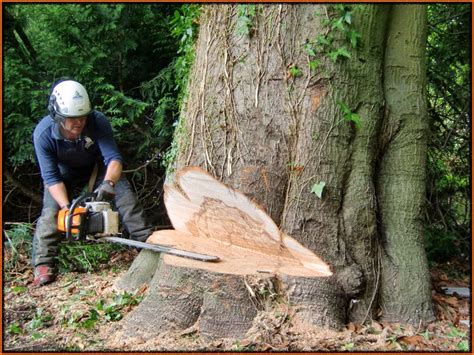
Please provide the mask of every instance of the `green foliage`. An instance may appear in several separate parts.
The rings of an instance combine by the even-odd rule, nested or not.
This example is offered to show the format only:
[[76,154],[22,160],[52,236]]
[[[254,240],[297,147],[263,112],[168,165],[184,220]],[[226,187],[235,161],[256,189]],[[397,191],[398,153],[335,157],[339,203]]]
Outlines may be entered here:
[[354,343],[350,342],[348,343],[347,343],[341,347],[341,351],[352,351],[354,348]]
[[237,34],[242,35],[251,36],[253,32],[254,20],[256,13],[256,5],[252,4],[242,4],[237,6],[238,17],[236,25],[236,30]]
[[16,321],[12,323],[7,327],[7,331],[11,334],[14,335],[18,335],[23,333],[23,329],[22,329],[20,324]]
[[[309,58],[309,66],[311,71],[316,71],[324,57],[328,58],[331,62],[335,63],[345,58],[351,58],[352,55],[350,49],[356,49],[361,37],[360,33],[354,29],[352,20],[353,12],[357,7],[357,5],[336,4],[338,5],[328,5],[329,17],[322,20],[322,22],[329,30],[325,33],[319,34],[313,39],[306,42],[302,47]],[[315,16],[323,16],[320,13]]]
[[102,300],[99,301],[97,305],[97,310],[103,312],[104,318],[108,321],[119,321],[122,317],[121,311],[126,307],[138,305],[144,297],[140,296],[137,296],[131,293],[124,292],[114,295],[112,302],[107,304]]
[[347,32],[346,30],[346,35],[350,43],[352,48],[356,48],[359,40],[361,38],[361,34],[354,30],[350,29]]
[[102,265],[108,262],[112,253],[125,248],[124,246],[117,244],[109,243],[81,242],[66,242],[60,244],[58,260],[59,270],[62,272],[78,271],[85,272],[92,272],[97,270]]
[[[90,3],[86,4],[9,4],[4,7],[8,19],[4,31],[4,130],[6,171],[15,172],[19,182],[30,185],[36,179],[38,191],[41,184],[38,176],[28,178],[17,173],[36,171],[32,141],[33,130],[38,121],[47,114],[46,106],[50,88],[53,82],[62,77],[70,77],[82,82],[88,90],[93,106],[107,115],[114,129],[116,141],[120,149],[126,165],[141,166],[143,162],[155,159],[158,153],[166,151],[169,147],[180,107],[184,99],[189,68],[194,60],[194,46],[198,25],[199,5],[179,4],[109,4]],[[137,189],[147,184],[156,189],[157,174],[163,172],[157,162],[153,162],[147,174],[137,171],[131,177]],[[9,184],[6,188],[12,190],[12,194],[8,202],[15,200],[20,191]],[[17,203],[14,208],[6,210],[15,215]],[[142,201],[146,208],[148,202]]]
[[[171,25],[171,32],[174,38],[179,39],[179,44],[178,55],[174,61],[170,65],[170,69],[175,72],[175,91],[177,98],[176,102],[163,101],[163,104],[172,105],[176,111],[178,116],[185,101],[186,97],[188,79],[191,66],[194,61],[195,52],[194,45],[195,39],[197,35],[197,23],[200,13],[200,7],[197,5],[188,4],[182,6],[179,10],[175,12]],[[172,142],[170,146],[163,156],[162,165],[170,172],[178,151],[179,134],[182,134],[182,123],[179,119],[173,121],[174,132]]]
[[471,351],[470,350],[469,340],[463,340],[457,344],[457,350],[467,352]]
[[340,47],[328,53],[329,58],[335,63],[338,59],[340,57],[347,58],[351,58],[351,55],[349,51],[343,46],[344,47]]
[[[39,103],[46,102],[43,90],[48,86],[45,82],[38,82],[31,78],[25,77],[29,68],[21,68],[19,59],[13,58],[9,61],[7,55],[5,55],[3,76],[4,74],[4,114],[3,118],[4,126],[4,140],[9,143],[4,145],[4,156],[7,157],[7,163],[16,166],[34,163],[34,153],[32,143],[32,135],[34,127],[36,124],[35,117],[42,117],[44,112],[44,106]],[[8,48],[6,54],[12,52]]]
[[38,308],[32,320],[26,324],[26,327],[30,332],[36,330],[47,327],[52,320],[53,320],[53,316],[51,314],[47,313],[45,315],[43,308]]
[[[22,263],[31,257],[32,244],[33,228],[32,224],[26,223],[17,223],[13,224],[5,224],[3,231],[5,239],[4,244],[5,251],[3,265],[4,274],[7,280],[15,278],[15,271],[21,268]],[[21,288],[17,288],[16,292],[22,292]]]
[[170,66],[175,73],[175,85],[174,89],[178,96],[178,109],[181,107],[185,98],[188,78],[190,69],[194,61],[195,52],[194,47],[194,43],[198,33],[198,20],[200,13],[200,6],[193,4],[185,4],[175,11],[173,17],[170,22],[172,36],[178,41],[178,45],[177,54]]
[[25,292],[29,289],[28,288],[21,286],[15,286],[13,287],[12,287],[10,291],[15,294],[20,294]]
[[99,313],[94,309],[90,309],[88,314],[84,320],[82,322],[82,327],[89,329],[94,328],[96,323],[99,319]]
[[464,332],[458,329],[458,328],[451,324],[449,328],[450,328],[450,331],[445,335],[448,337],[455,338],[460,337],[462,338],[467,336],[466,332]]
[[309,67],[312,72],[315,72],[318,68],[321,62],[319,60],[315,59],[309,61]]
[[69,306],[62,310],[63,324],[71,328],[95,329],[97,325],[109,322],[119,321],[123,317],[123,313],[131,307],[138,305],[144,297],[135,293],[130,293],[125,291],[121,293],[114,293],[111,301],[101,299],[95,304],[90,306],[87,310],[70,312]]
[[449,327],[450,329],[448,333],[446,333],[446,337],[451,338],[460,338],[460,339],[456,347],[458,351],[463,351],[467,352],[470,350],[469,341],[469,337],[467,333],[458,329],[457,327],[451,324]]
[[425,231],[425,247],[428,259],[432,262],[440,262],[451,259],[457,256],[465,255],[466,246],[459,242],[457,234],[441,229],[427,227]]
[[338,100],[337,104],[338,106],[341,110],[343,114],[343,119],[348,122],[353,122],[356,128],[359,129],[362,127],[361,119],[359,115],[351,111],[351,109],[344,103]]
[[[28,147],[27,154],[13,147],[15,153],[11,157],[12,162],[19,164],[33,157],[31,144],[24,144],[31,141],[31,133],[37,120],[46,114],[45,110],[49,87],[53,81],[62,76],[72,77],[82,82],[87,87],[95,107],[104,111],[108,114],[112,121],[121,124],[135,122],[144,112],[145,104],[128,94],[135,95],[134,88],[139,83],[137,79],[144,78],[159,69],[159,65],[151,65],[147,55],[152,54],[148,40],[154,41],[161,44],[163,35],[158,32],[159,26],[163,27],[163,21],[153,6],[90,4],[86,5],[72,4],[37,4],[29,6],[13,5],[9,8],[14,15],[16,23],[22,23],[24,30],[37,53],[32,64],[25,64],[20,59],[13,36],[11,42],[6,41],[6,46],[10,49],[4,59],[9,70],[5,84],[8,100],[11,105],[8,109],[9,124],[7,128],[13,142],[18,142],[19,147]],[[133,28],[140,29],[139,31],[129,31]],[[22,127],[23,132],[15,127]],[[136,70],[140,64],[140,70]]]
[[298,66],[294,65],[293,65],[289,68],[289,72],[290,76],[295,78],[299,77],[303,75],[302,71]]
[[469,4],[451,4],[437,3],[428,5],[428,40],[427,44],[428,66],[428,84],[427,89],[431,131],[428,152],[427,222],[428,226],[425,242],[430,261],[444,261],[463,255],[466,259],[471,253],[470,229],[471,213],[470,188],[470,114],[469,110],[471,99],[471,53],[464,43],[470,43],[470,32],[471,10]]
[[43,338],[45,335],[43,333],[39,333],[35,332],[31,334],[31,339],[33,340],[37,340]]

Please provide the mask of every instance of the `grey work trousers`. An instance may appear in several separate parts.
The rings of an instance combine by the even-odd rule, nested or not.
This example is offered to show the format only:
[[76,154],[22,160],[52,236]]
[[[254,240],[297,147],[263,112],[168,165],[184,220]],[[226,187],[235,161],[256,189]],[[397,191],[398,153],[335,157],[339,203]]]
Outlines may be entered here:
[[[38,221],[33,239],[32,262],[35,267],[42,264],[46,264],[51,266],[55,265],[58,252],[59,243],[64,239],[64,234],[57,231],[57,215],[60,208],[45,186],[43,201],[43,206],[41,215]],[[114,204],[118,211],[121,221],[132,239],[144,242],[153,231],[152,227],[147,223],[143,209],[132,190],[130,185],[126,178],[122,175],[115,187],[116,197],[115,195]],[[69,195],[71,196],[78,182],[65,183]],[[103,177],[97,180],[94,189],[102,182]],[[88,182],[79,182],[84,185]]]

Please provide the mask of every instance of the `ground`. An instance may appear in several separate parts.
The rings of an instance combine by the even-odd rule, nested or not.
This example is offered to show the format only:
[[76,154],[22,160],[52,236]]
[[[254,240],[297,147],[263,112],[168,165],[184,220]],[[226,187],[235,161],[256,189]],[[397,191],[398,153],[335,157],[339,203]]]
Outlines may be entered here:
[[[424,328],[398,324],[386,324],[373,321],[365,324],[349,324],[339,332],[306,327],[295,323],[291,311],[283,300],[280,304],[280,309],[260,314],[245,339],[239,341],[224,339],[208,342],[200,338],[196,329],[192,328],[179,332],[167,332],[151,340],[128,338],[121,333],[121,319],[136,306],[147,293],[145,287],[130,293],[119,291],[114,288],[114,283],[127,269],[138,251],[125,249],[114,252],[107,264],[102,265],[93,273],[63,272],[55,283],[42,287],[33,287],[32,282],[33,276],[26,257],[17,261],[14,269],[4,276],[3,293],[4,298],[3,319],[3,351],[10,351],[398,351],[470,351],[470,300],[456,295],[443,295],[441,286],[461,286],[470,287],[470,272],[456,263],[437,265],[432,268],[433,298],[436,310],[437,321]],[[7,249],[4,261],[9,257]]]

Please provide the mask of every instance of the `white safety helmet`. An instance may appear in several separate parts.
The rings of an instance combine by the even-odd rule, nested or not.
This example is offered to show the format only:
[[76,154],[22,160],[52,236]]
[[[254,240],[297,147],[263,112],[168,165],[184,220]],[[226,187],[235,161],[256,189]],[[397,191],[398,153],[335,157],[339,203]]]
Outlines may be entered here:
[[67,118],[73,118],[87,116],[92,110],[91,104],[86,90],[82,84],[72,80],[65,80],[57,84],[53,89],[49,100],[48,109],[50,112],[51,116],[55,121],[62,122]]

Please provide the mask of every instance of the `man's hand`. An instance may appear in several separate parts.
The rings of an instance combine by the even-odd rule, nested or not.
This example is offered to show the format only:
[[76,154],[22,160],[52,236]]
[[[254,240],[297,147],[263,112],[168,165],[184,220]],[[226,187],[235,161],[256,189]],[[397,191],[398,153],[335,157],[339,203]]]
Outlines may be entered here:
[[112,181],[108,180],[104,180],[94,192],[98,195],[97,196],[96,200],[98,201],[109,200],[113,200],[115,196],[115,185]]

